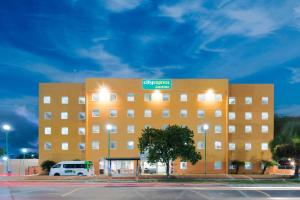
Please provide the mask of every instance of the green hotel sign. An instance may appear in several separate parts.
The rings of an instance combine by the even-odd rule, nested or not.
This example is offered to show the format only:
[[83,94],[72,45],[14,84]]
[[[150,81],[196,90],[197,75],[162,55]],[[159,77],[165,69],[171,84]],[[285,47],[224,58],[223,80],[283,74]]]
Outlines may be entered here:
[[144,90],[157,90],[155,89],[164,90],[168,90],[172,89],[172,80],[170,79],[145,79],[143,80],[142,81],[142,85]]

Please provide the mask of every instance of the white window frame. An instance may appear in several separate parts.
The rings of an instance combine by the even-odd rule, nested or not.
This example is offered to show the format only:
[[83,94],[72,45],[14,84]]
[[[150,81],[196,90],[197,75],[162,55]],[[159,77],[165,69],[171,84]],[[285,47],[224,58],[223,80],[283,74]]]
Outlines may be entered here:
[[264,134],[269,133],[269,126],[267,125],[262,125],[261,128],[261,133],[263,133]]
[[253,166],[253,164],[251,162],[247,161],[244,163],[244,166],[245,170],[252,170]]
[[127,149],[130,150],[134,150],[134,141],[128,141],[127,144]]
[[216,141],[215,140],[214,145],[215,150],[221,150],[222,148],[222,142],[220,141]]
[[[81,120],[85,120],[86,118],[86,113],[84,112],[79,112],[78,115],[78,119]],[[84,117],[82,118],[81,119],[81,115],[82,113]]]
[[236,118],[236,113],[234,112],[229,112],[228,115],[228,119],[231,120],[235,120]]
[[51,96],[44,96],[43,99],[43,104],[51,104]]
[[252,144],[248,142],[249,143],[245,143],[244,148],[245,146],[245,151],[251,151],[252,149]]
[[62,96],[61,99],[61,104],[63,104],[64,105],[69,104],[69,97],[67,96]]
[[234,125],[229,125],[228,128],[228,132],[231,134],[236,133],[236,126]]
[[100,117],[100,109],[93,109],[92,112],[92,117],[95,118],[96,117]]
[[151,102],[152,100],[152,94],[150,93],[144,93],[144,102]]
[[[116,150],[117,148],[117,141],[110,141],[110,145],[109,146],[111,150]],[[112,149],[112,144],[115,144],[115,147],[113,148]]]
[[245,104],[247,105],[251,105],[253,102],[253,98],[251,96],[247,96],[246,98],[245,96]]
[[136,133],[135,132],[135,126],[133,125],[127,125],[127,133],[132,134]]
[[[52,118],[52,112],[44,112],[44,120],[51,120]],[[49,117],[46,116],[50,115],[49,116]]]
[[215,124],[214,131],[217,135],[218,134],[222,133],[222,126],[220,124],[217,124],[216,126]]
[[253,119],[253,115],[252,112],[245,112],[244,116],[245,114],[245,120],[252,120]]
[[215,109],[215,117],[218,118],[222,117],[222,110],[221,109],[217,109],[216,111]]
[[96,133],[97,134],[101,132],[100,128],[101,128],[99,124],[93,124],[92,127],[92,133]]
[[[261,120],[269,120],[269,113],[267,112],[262,112],[261,115]],[[264,115],[265,115],[265,116],[264,117]]]
[[68,118],[68,112],[61,112],[61,113],[60,117],[61,115],[60,119],[63,120],[67,120]]
[[69,143],[67,142],[62,142],[61,145],[61,149],[62,151],[66,151],[69,150]]
[[197,148],[198,150],[202,150],[205,149],[205,142],[203,141],[198,141],[197,144]]
[[222,162],[220,161],[215,161],[214,164],[214,170],[221,170],[222,168]]
[[163,109],[162,113],[162,117],[165,118],[169,118],[170,116],[170,110],[168,109]]
[[99,141],[95,140],[94,139],[91,143],[91,149],[94,150],[99,150],[100,149],[100,145]]
[[187,162],[183,161],[181,161],[180,164],[180,169],[182,170],[186,170],[187,168]]
[[188,110],[186,109],[181,109],[180,112],[180,118],[187,118],[188,116]]
[[261,104],[264,105],[268,105],[269,103],[269,97],[267,96],[265,96],[261,98]]
[[92,94],[91,98],[93,102],[99,101],[100,99],[99,98],[99,94],[97,93],[92,93]]
[[78,99],[78,104],[83,105],[86,103],[86,99],[85,96],[79,96]]
[[78,127],[78,135],[85,135],[86,134],[86,130],[85,127]]
[[236,149],[236,144],[234,143],[229,143],[228,145],[228,149],[231,151],[235,151]]
[[44,134],[47,135],[51,135],[52,134],[52,130],[51,127],[45,127],[44,130]]
[[[134,118],[135,114],[135,113],[134,109],[128,109],[127,112],[127,117],[130,118]],[[132,117],[130,114],[132,111]]]
[[236,97],[229,97],[228,100],[228,104],[231,105],[235,105],[236,103]]
[[180,102],[187,102],[188,100],[188,94],[186,93],[181,93],[180,96]]
[[115,93],[111,93],[110,92],[109,97],[110,102],[116,102],[117,100],[117,94]]
[[[80,151],[84,151],[85,149],[85,143],[81,143],[83,142],[79,143],[78,144],[78,148]],[[83,148],[81,148],[81,145],[83,145]]]
[[118,117],[118,110],[116,109],[110,109],[109,112],[109,116],[110,118],[114,118]]
[[200,109],[198,110],[197,111],[197,117],[200,118],[205,118],[205,111],[201,109]]
[[197,101],[200,102],[205,102],[206,98],[206,95],[202,93],[200,94],[198,94],[197,97]]
[[[44,145],[44,150],[47,151],[52,150],[52,143],[50,142],[45,142]],[[47,145],[51,147],[49,148],[47,148]]]
[[128,93],[127,96],[127,101],[130,102],[134,102],[135,100],[135,98],[134,93]]
[[252,125],[245,125],[244,130],[245,133],[252,133],[253,132],[253,128]]
[[268,143],[264,142],[262,143],[261,144],[261,150],[264,151],[268,151],[269,150],[269,146]]
[[61,135],[68,135],[69,133],[69,128],[67,127],[61,127]]
[[150,109],[145,109],[144,112],[144,117],[147,118],[151,118],[152,116],[152,110]]
[[215,94],[215,102],[222,102],[223,97],[222,94]]
[[165,102],[169,102],[170,100],[170,94],[168,93],[163,93],[162,96],[162,101]]

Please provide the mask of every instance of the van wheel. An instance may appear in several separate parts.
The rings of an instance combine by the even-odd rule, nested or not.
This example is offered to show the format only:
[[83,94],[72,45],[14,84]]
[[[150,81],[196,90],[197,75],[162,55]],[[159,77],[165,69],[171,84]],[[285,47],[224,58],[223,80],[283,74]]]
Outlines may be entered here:
[[76,175],[80,176],[83,176],[83,173],[79,173]]
[[60,176],[60,174],[59,173],[55,173],[54,176]]

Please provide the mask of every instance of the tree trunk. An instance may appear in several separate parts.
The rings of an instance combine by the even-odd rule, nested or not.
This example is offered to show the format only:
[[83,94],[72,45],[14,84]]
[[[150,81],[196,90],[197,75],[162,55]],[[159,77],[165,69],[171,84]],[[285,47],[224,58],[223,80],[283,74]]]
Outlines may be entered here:
[[238,174],[239,168],[238,164],[236,167],[236,174]]
[[169,171],[169,162],[166,162],[166,170],[167,178],[171,177],[170,176]]
[[265,174],[265,172],[267,168],[267,166],[265,164],[263,168],[262,174]]

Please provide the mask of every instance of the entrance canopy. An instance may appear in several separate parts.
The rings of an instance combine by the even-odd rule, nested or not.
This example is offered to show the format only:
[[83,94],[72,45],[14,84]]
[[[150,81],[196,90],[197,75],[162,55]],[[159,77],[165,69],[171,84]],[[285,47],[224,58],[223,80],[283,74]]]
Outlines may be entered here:
[[138,157],[134,157],[132,158],[105,158],[106,160],[115,161],[117,160],[122,161],[120,160],[127,161],[131,160],[129,161],[134,160],[140,160],[140,158]]

